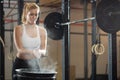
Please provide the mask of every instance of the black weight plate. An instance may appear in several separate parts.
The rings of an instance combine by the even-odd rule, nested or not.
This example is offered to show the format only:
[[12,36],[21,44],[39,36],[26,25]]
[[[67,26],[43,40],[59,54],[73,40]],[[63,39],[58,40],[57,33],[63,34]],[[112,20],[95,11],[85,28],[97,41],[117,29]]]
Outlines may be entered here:
[[61,25],[62,21],[62,15],[60,13],[56,12],[51,12],[53,13],[48,14],[45,19],[44,22],[44,27],[46,28],[48,35],[48,37],[54,40],[59,40],[63,38],[63,26],[62,26],[55,23],[60,23]]
[[96,20],[99,27],[104,31],[108,33],[114,33],[120,30],[120,1],[116,0],[101,0],[100,4],[99,2],[96,9]]

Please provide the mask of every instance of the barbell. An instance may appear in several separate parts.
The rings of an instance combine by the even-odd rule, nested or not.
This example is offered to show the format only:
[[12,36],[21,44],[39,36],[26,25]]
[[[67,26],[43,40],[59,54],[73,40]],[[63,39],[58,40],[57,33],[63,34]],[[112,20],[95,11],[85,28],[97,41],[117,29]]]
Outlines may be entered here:
[[86,21],[95,19],[95,17],[83,19],[84,20],[78,20],[64,23],[62,21],[62,15],[60,13],[56,12],[51,12],[53,13],[48,14],[45,19],[44,22],[44,26],[46,29],[48,33],[48,37],[49,37],[54,40],[58,40],[62,39],[63,33],[63,26],[66,25],[72,24],[80,22],[85,22]]
[[80,20],[78,20],[70,22],[63,23],[62,16],[62,14],[57,12],[55,12],[49,13],[46,17],[44,21],[44,26],[46,29],[48,33],[48,37],[49,37],[54,40],[58,40],[62,39],[63,35],[63,31],[64,27],[62,26],[71,24],[75,23],[84,22],[89,20],[93,20],[96,19],[97,25],[105,32],[110,33],[114,33],[120,30],[120,1],[118,0],[102,0],[97,4],[96,9],[96,16],[94,17],[84,19]]

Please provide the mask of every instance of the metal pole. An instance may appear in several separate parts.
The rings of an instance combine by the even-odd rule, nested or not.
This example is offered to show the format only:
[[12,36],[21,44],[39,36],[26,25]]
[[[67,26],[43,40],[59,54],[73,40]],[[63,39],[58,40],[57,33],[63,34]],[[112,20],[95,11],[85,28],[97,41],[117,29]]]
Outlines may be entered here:
[[36,0],[36,3],[39,4],[40,0]]
[[[62,80],[70,80],[69,77],[69,69],[70,71],[69,65],[70,67],[70,61],[69,63],[70,59],[69,61],[70,49],[70,25],[69,24],[67,25],[63,25],[65,26],[64,29],[63,43],[63,48],[62,61]],[[70,21],[70,0],[62,0],[62,14],[63,22],[67,22]]]
[[116,45],[116,33],[112,33],[114,34],[108,34],[108,43],[109,41],[108,46],[108,79],[111,80],[117,80],[117,54],[116,50],[117,52],[116,48],[117,50]]
[[[39,7],[40,5],[40,0],[36,0],[36,3]],[[39,16],[36,22],[36,24],[39,24],[39,18],[40,16]],[[38,14],[40,15],[40,13]]]
[[[87,21],[85,21],[84,24],[84,76],[85,80],[88,80],[88,40],[87,42],[88,39],[87,34],[88,36],[87,27]],[[87,4],[88,6],[87,0],[84,0],[84,18],[87,18]]]
[[[0,43],[0,80],[5,80],[5,68],[4,68],[5,66],[4,55],[5,57],[4,53],[5,55],[4,48],[1,42]],[[3,33],[5,32],[4,27],[4,13],[3,4],[4,0],[1,0],[0,3],[0,36],[3,40],[4,41],[5,34]]]
[[18,0],[18,24],[21,24],[22,23],[21,20],[22,13],[24,4],[24,0]]
[[[95,53],[92,53],[92,71],[91,80],[96,80],[96,57]],[[96,20],[92,20],[92,44],[93,46],[96,42]],[[95,0],[91,0],[92,6],[92,17],[96,16],[95,15],[96,9],[96,1]]]

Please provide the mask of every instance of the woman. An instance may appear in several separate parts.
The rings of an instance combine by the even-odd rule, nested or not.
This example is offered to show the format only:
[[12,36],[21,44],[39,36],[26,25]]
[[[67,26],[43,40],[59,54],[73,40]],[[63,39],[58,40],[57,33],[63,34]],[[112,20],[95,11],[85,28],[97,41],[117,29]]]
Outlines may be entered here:
[[13,70],[12,72],[13,76],[13,80],[15,80],[14,78],[14,74],[16,74],[16,71],[14,70],[19,69],[26,68],[29,69],[40,69],[39,62],[39,58],[40,60],[41,56],[45,56],[46,52],[47,40],[47,34],[46,30],[42,27],[37,25],[36,22],[38,18],[40,11],[40,10],[39,6],[35,3],[26,3],[24,6],[22,17],[22,23],[24,24],[19,25],[14,28],[14,42],[17,49],[17,52],[15,61],[13,65]]

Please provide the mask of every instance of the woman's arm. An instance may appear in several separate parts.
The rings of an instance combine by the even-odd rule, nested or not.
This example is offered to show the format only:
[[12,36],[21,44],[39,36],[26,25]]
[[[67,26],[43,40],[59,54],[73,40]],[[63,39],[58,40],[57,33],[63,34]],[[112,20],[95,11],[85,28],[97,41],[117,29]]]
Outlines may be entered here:
[[22,34],[22,27],[20,26],[16,26],[14,29],[14,34],[13,32],[14,36],[14,42],[18,52],[19,53],[28,55],[27,54],[31,55],[29,54],[33,54],[33,51],[31,50],[27,50],[23,48],[21,40]]
[[41,27],[40,27],[39,31],[40,30],[41,43],[39,51],[39,54],[40,52],[42,56],[45,56],[46,54],[47,42],[47,32],[45,28]]
[[40,37],[41,42],[40,47],[40,49],[33,50],[33,55],[37,57],[38,58],[40,58],[42,56],[46,56],[46,52],[47,44],[47,32],[46,31],[43,27],[39,27]]

